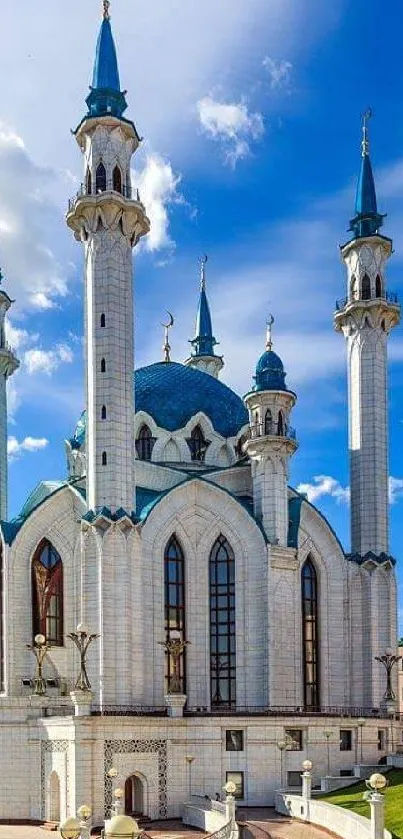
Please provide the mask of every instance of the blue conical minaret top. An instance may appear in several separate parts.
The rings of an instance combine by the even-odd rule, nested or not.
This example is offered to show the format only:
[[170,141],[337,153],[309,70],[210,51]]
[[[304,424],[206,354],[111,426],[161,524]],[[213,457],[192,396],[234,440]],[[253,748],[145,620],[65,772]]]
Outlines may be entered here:
[[350,223],[350,229],[354,234],[354,238],[358,238],[375,235],[383,223],[384,216],[378,213],[376,193],[373,172],[369,152],[368,125],[368,120],[372,114],[369,108],[363,116],[363,125],[362,156],[360,173],[357,185],[355,208],[355,217]]
[[103,19],[98,37],[91,89],[86,101],[89,110],[88,117],[96,117],[109,115],[121,118],[127,107],[125,92],[120,91],[120,82],[116,50],[111,27],[109,11],[110,4],[109,0],[103,0]]
[[196,336],[190,341],[194,349],[193,356],[199,357],[202,356],[214,356],[214,348],[217,342],[213,335],[211,316],[205,288],[205,267],[207,260],[207,256],[204,256],[201,261],[201,270],[200,293],[198,309],[196,321]]

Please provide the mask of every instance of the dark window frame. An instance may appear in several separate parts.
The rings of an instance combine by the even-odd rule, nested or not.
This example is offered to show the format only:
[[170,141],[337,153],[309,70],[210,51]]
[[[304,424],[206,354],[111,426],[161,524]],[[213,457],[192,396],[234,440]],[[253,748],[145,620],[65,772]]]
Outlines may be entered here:
[[211,703],[212,707],[232,708],[236,707],[236,614],[235,591],[235,558],[233,550],[226,538],[221,533],[211,549],[209,561],[210,661],[210,677]]
[[245,775],[244,771],[238,770],[227,770],[226,773],[226,783],[232,782],[236,785],[237,789],[234,795],[235,800],[244,800],[245,792]]
[[[183,550],[177,537],[174,533],[167,542],[164,553],[164,615],[165,637],[168,642],[172,631],[179,632],[182,641],[186,639],[186,603],[185,580],[185,559]],[[182,686],[182,692],[186,694],[186,647],[179,659],[179,675]],[[170,682],[172,674],[172,660],[170,655],[167,651],[165,659],[165,687],[166,693],[170,692]]]
[[32,626],[33,638],[41,633],[52,646],[64,646],[63,625],[64,621],[63,608],[63,564],[60,555],[49,540],[43,538],[36,549],[31,562],[32,594]]
[[340,729],[339,733],[340,737],[340,751],[347,752],[351,752],[353,749],[353,729]]
[[135,443],[138,459],[145,461],[152,461],[152,453],[156,439],[152,434],[149,426],[144,422],[140,429]]
[[106,169],[102,161],[98,165],[96,171],[96,195],[107,190],[107,180]]
[[206,453],[211,441],[207,440],[200,425],[198,423],[191,432],[190,438],[187,438],[187,443],[191,453],[191,461],[204,463]]
[[122,194],[123,190],[123,183],[122,172],[119,165],[117,163],[113,170],[112,176],[113,182],[113,190],[121,194]]
[[361,285],[361,300],[371,300],[371,283],[369,275],[365,273],[362,278]]
[[287,751],[303,751],[303,729],[292,728],[288,728],[284,731],[287,744]]
[[243,752],[245,747],[244,744],[244,729],[230,729],[225,731],[226,752]]
[[304,705],[306,709],[320,709],[320,703],[319,635],[318,602],[318,583],[316,570],[312,560],[309,556],[302,567],[301,577],[302,623],[303,680],[304,694]]

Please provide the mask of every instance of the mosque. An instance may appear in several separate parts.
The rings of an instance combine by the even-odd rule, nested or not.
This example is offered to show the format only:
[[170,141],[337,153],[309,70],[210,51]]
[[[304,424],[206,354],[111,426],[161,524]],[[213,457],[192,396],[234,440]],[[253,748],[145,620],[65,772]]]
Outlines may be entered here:
[[86,801],[99,824],[111,808],[114,785],[124,791],[124,810],[154,819],[179,815],[182,802],[191,794],[215,796],[227,781],[235,783],[237,800],[245,805],[270,805],[278,788],[299,786],[302,760],[311,759],[315,784],[324,776],[351,775],[355,765],[381,762],[402,732],[393,714],[386,714],[384,670],[374,658],[397,643],[395,562],[388,543],[388,423],[387,340],[401,313],[397,298],[388,291],[385,271],[393,241],[382,235],[365,123],[355,211],[348,241],[340,248],[347,275],[344,299],[337,303],[333,322],[347,343],[349,441],[351,472],[351,553],[346,553],[332,527],[307,498],[288,486],[289,461],[298,451],[298,436],[291,423],[297,395],[288,385],[282,361],[273,349],[270,326],[247,393],[242,399],[221,381],[224,361],[217,353],[203,265],[195,334],[185,363],[171,362],[167,339],[165,359],[137,370],[134,359],[134,298],[132,252],[151,225],[130,174],[131,159],[141,142],[134,122],[127,118],[108,6],[105,1],[87,109],[74,133],[84,164],[83,186],[67,207],[67,224],[84,251],[86,407],[66,445],[68,479],[41,482],[27,499],[17,519],[7,520],[7,381],[19,364],[5,337],[5,316],[12,303],[3,283],[0,288],[0,610],[0,745],[5,775],[0,790],[0,819],[60,820]]

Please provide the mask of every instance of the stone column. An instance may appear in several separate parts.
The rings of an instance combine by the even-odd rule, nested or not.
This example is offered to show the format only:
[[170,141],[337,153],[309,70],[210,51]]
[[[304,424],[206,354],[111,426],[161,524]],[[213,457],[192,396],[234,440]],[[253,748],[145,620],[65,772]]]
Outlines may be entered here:
[[384,797],[381,793],[374,792],[369,799],[371,811],[371,839],[384,839]]

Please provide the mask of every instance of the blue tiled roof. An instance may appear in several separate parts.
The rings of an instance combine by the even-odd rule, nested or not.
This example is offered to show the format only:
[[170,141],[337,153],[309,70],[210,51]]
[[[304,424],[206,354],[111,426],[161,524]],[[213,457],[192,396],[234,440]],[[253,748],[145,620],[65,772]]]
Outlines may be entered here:
[[288,391],[285,381],[286,376],[282,360],[272,349],[267,349],[260,357],[256,365],[255,384],[252,389],[254,391],[264,391],[269,390]]
[[[241,398],[220,381],[212,376],[199,370],[174,362],[160,362],[136,370],[134,377],[135,385],[135,401],[136,411],[144,411],[152,417],[158,426],[169,431],[175,431],[185,426],[189,420],[199,412],[203,412],[210,420],[215,430],[225,438],[235,436],[248,421],[248,413]],[[85,411],[81,416],[72,439],[79,447],[85,439]]]
[[218,343],[213,335],[210,310],[205,289],[201,288],[196,324],[196,333],[191,342],[194,348],[194,354],[197,356],[214,356],[214,346]]
[[117,56],[109,18],[105,18],[102,22],[97,43],[91,90],[86,101],[89,109],[89,116],[93,117],[111,114],[116,117],[121,118],[127,107],[125,95],[120,89],[120,83]]

